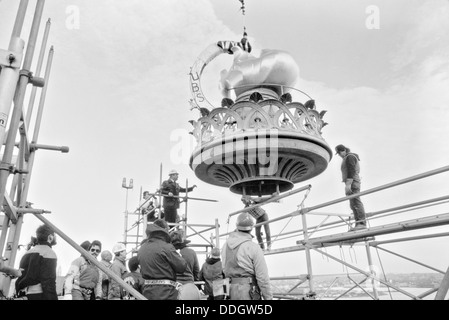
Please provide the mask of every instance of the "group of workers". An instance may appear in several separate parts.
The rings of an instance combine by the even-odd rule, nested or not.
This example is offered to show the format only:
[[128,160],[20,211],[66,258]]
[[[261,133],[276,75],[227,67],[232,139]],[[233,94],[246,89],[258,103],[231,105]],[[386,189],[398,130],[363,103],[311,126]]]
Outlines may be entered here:
[[[83,253],[72,262],[64,282],[64,300],[123,300],[136,298],[122,283],[99,268],[93,262],[100,255],[102,264],[135,290],[149,300],[198,300],[202,297],[200,290],[211,300],[223,299],[240,300],[269,300],[273,298],[267,266],[264,255],[264,246],[259,225],[256,231],[258,243],[254,242],[251,233],[255,225],[255,218],[258,224],[264,222],[268,251],[271,246],[270,232],[267,213],[257,205],[240,214],[237,219],[235,231],[231,233],[221,249],[214,247],[200,269],[196,252],[188,247],[189,242],[182,231],[176,228],[177,216],[180,201],[179,192],[190,192],[196,187],[182,188],[177,184],[178,173],[174,170],[169,172],[170,179],[163,182],[159,193],[164,196],[163,209],[164,216],[150,215],[158,206],[157,202],[151,201],[151,195],[146,191],[141,208],[146,208],[146,237],[142,242],[137,254],[129,259],[126,267],[126,246],[122,243],[118,243],[112,248],[112,253],[107,250],[103,251],[101,242],[97,240],[84,242],[79,246],[89,253]],[[44,224],[37,229],[35,238],[20,262],[19,269],[8,267],[0,259],[0,271],[16,278],[15,286],[16,298],[25,297],[30,300],[55,300],[59,298],[56,292],[56,275],[57,257],[51,246],[56,244],[56,235],[50,226]],[[341,168],[346,196],[355,195],[360,192],[359,157],[343,145],[338,145],[335,150],[343,159]],[[356,223],[350,231],[365,229],[366,223],[364,207],[358,195],[349,199]],[[243,197],[242,200],[246,207],[255,205],[251,198]],[[151,206],[144,206],[148,202]]]

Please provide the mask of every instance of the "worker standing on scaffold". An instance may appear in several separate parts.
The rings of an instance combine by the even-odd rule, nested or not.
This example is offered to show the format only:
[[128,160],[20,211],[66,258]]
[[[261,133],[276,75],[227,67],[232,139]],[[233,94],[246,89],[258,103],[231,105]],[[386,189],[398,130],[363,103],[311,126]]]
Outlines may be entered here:
[[168,224],[170,228],[177,222],[177,217],[178,215],[177,210],[180,204],[179,197],[179,192],[191,192],[198,186],[194,185],[186,189],[181,187],[177,182],[179,175],[176,170],[171,170],[169,173],[169,179],[164,181],[163,182],[160,189],[161,194],[164,196],[163,201],[163,205],[165,220]]

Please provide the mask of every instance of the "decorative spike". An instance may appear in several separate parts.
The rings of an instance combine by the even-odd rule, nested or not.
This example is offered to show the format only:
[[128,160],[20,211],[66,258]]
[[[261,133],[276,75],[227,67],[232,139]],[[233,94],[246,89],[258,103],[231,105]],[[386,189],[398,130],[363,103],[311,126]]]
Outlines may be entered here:
[[324,110],[320,112],[319,115],[322,120],[324,116],[327,112],[327,110]]
[[223,98],[221,102],[221,106],[224,107],[229,107],[233,105],[234,103],[234,101],[232,99],[228,98]]
[[258,92],[255,92],[250,95],[249,100],[256,102],[256,103],[262,100],[263,100],[263,96]]
[[292,102],[292,97],[290,93],[286,93],[282,95],[280,99],[281,99],[281,102],[284,103]]
[[200,108],[200,110],[202,117],[208,116],[210,113],[210,111],[206,108]]
[[309,100],[303,105],[308,109],[315,109],[315,100]]

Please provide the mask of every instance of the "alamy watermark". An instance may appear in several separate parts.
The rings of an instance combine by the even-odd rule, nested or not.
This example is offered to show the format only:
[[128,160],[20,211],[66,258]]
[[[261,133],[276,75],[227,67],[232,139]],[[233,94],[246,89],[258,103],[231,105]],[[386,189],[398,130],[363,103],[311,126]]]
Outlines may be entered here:
[[78,6],[74,5],[69,5],[68,7],[67,5],[65,12],[67,15],[67,17],[65,21],[66,28],[70,30],[76,30],[80,29],[80,10]]
[[374,5],[369,5],[371,6],[366,7],[365,12],[368,15],[365,21],[365,25],[367,29],[372,30],[376,30],[380,29],[380,10],[378,6]]

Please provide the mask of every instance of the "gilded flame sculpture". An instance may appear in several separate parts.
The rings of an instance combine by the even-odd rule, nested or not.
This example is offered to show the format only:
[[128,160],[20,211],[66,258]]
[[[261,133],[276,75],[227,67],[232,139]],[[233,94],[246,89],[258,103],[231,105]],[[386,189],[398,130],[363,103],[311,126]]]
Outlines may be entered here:
[[[198,144],[190,158],[190,166],[198,178],[213,185],[227,187],[234,193],[245,195],[261,196],[284,192],[292,189],[295,183],[301,182],[316,176],[324,171],[332,157],[332,151],[321,135],[325,123],[323,117],[326,111],[318,112],[313,99],[303,103],[292,101],[291,91],[302,92],[294,88],[299,76],[299,68],[291,55],[284,51],[263,49],[258,58],[243,49],[241,43],[230,41],[221,41],[208,47],[199,57],[190,71],[191,101],[192,109],[198,109],[201,113],[201,118],[189,121],[193,126],[192,133]],[[221,71],[220,85],[223,97],[220,107],[214,107],[205,97],[201,88],[201,75],[208,63],[222,53],[234,54],[234,61],[230,69]]]

